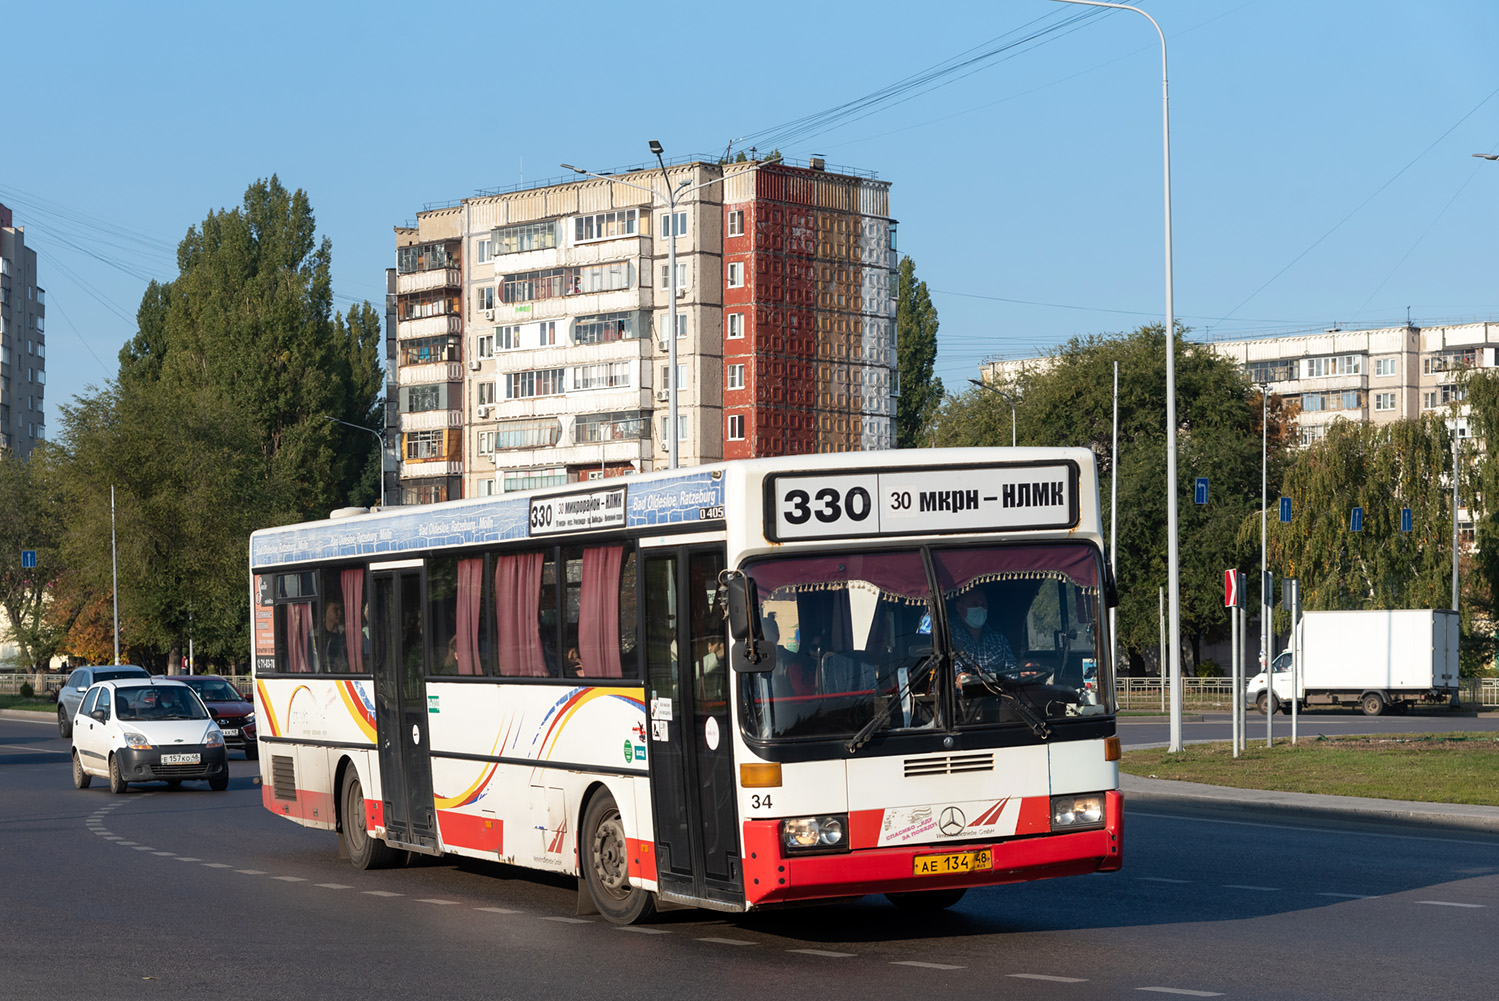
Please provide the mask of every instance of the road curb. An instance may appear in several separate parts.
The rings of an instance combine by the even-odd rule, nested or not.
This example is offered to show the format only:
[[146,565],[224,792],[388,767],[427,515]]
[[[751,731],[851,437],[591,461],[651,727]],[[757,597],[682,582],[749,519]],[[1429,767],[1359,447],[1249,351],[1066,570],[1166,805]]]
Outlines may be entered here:
[[6,718],[22,720],[50,720],[55,719],[55,711],[37,710],[0,709],[0,718]]
[[1127,803],[1186,801],[1226,806],[1269,808],[1305,814],[1335,815],[1350,818],[1395,820],[1495,832],[1499,832],[1499,807],[1406,801],[1234,788],[1173,780],[1163,780],[1120,773],[1120,781]]

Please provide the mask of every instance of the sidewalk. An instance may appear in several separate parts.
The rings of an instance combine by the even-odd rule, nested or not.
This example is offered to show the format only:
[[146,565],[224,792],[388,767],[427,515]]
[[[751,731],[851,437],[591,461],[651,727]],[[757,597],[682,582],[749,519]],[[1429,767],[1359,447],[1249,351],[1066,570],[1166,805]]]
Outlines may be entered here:
[[1499,832],[1499,807],[1406,801],[1234,788],[1173,780],[1155,779],[1120,773],[1120,784],[1126,796],[1126,811],[1129,804],[1189,801],[1211,805],[1262,807],[1300,813],[1361,819],[1385,819]]

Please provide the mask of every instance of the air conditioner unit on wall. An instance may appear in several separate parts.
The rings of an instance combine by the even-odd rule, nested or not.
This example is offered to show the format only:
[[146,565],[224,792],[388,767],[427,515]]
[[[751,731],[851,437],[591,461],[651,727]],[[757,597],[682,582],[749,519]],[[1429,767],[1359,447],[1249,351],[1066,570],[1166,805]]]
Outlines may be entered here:
[[469,368],[473,371],[479,371],[481,363],[478,359],[471,359],[469,362]]
[[486,319],[493,320],[495,315],[495,309],[485,309],[483,312]]
[[670,390],[665,388],[656,390],[655,397],[658,402],[669,402],[670,398]]
[[479,418],[487,418],[489,414],[490,408],[488,405],[479,405],[476,409],[476,413]]

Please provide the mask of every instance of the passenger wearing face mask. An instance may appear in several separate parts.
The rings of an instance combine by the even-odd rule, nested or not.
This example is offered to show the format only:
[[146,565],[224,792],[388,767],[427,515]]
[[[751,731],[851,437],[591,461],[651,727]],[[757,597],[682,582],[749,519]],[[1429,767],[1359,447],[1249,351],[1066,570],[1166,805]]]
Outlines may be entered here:
[[955,657],[955,668],[960,686],[970,680],[970,674],[976,670],[990,674],[1013,672],[1017,665],[1013,650],[1004,635],[988,625],[988,606],[986,594],[980,589],[972,588],[961,595],[955,603],[951,628],[955,649],[964,656]]

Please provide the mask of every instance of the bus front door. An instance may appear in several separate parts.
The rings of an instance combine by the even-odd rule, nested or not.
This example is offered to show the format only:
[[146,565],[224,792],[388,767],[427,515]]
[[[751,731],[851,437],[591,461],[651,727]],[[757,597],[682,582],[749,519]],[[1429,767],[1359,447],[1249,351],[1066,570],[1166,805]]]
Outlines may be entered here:
[[371,647],[375,694],[377,738],[384,817],[388,839],[412,848],[437,850],[437,836],[428,740],[420,568],[373,572],[374,599],[371,609]]
[[647,650],[651,782],[659,888],[664,899],[738,911],[744,900],[738,829],[729,702],[732,689],[723,643],[727,632],[717,578],[725,563],[722,547],[650,551],[644,561],[646,598],[642,603]]

